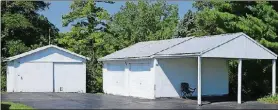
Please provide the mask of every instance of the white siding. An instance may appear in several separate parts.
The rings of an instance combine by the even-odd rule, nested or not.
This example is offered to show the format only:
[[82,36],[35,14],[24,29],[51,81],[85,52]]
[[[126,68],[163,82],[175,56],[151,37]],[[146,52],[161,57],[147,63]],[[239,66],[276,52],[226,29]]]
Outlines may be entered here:
[[129,65],[129,85],[129,92],[130,96],[139,97],[151,99],[155,98],[154,97],[154,73],[151,71],[153,64],[151,60],[147,60],[149,61],[142,61],[130,62]]
[[55,88],[55,92],[79,92],[83,93],[86,92],[86,66],[82,63],[75,63],[69,62],[71,63],[54,63],[54,76]]
[[8,62],[7,65],[7,79],[6,77],[7,83],[7,92],[13,92],[14,91],[15,79],[15,75],[13,71],[14,71],[14,66],[13,62]]
[[153,66],[153,60],[131,60],[129,61],[108,61],[103,63],[103,89],[104,93],[110,94],[127,96],[140,97],[144,98],[153,99],[154,97],[154,74],[152,66]]
[[18,59],[13,60],[8,62],[7,71],[7,92],[53,92],[54,84],[53,85],[54,76],[53,78],[54,67],[53,63],[58,63],[60,64],[57,71],[61,71],[57,73],[54,73],[60,77],[55,81],[62,82],[67,82],[62,85],[66,87],[66,92],[86,92],[86,59],[83,58],[52,47],[23,57]]
[[103,74],[103,87],[104,93],[118,95],[126,95],[127,93],[125,79],[125,62],[120,62],[114,62],[104,63]]
[[85,62],[85,59],[79,57],[58,49],[51,47],[53,48],[49,48],[38,52],[18,59],[17,61],[22,62]]
[[15,76],[16,82],[15,80],[16,85],[15,88],[15,92],[52,92],[53,90],[53,76],[52,72],[53,68],[53,63],[22,63],[24,64],[17,65],[15,66],[16,70],[15,72]]
[[247,36],[241,35],[241,36],[229,42],[214,49],[210,51],[201,56],[204,57],[213,57],[230,58],[234,58],[259,59],[277,59],[276,56],[275,56],[262,47],[258,45],[250,39],[249,40]]
[[[195,88],[197,88],[197,58],[175,58],[173,59],[158,59],[158,66],[156,66],[155,70],[156,72],[155,77],[156,87],[155,96],[158,97],[180,97],[180,86],[181,82],[185,82],[189,83],[190,87]],[[202,63],[202,95],[219,95],[228,94],[228,70],[226,60],[222,59],[207,59],[203,58]],[[197,92],[197,89],[193,95],[196,96]]]

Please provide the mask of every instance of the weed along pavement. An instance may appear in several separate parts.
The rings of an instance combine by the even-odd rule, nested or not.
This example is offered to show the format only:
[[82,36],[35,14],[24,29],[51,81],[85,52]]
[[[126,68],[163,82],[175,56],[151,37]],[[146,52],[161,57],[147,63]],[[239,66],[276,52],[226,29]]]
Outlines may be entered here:
[[173,98],[164,98],[151,100],[147,99],[141,99],[137,98],[120,96],[101,94],[79,93],[7,93],[2,95],[2,101],[9,101],[17,103],[21,103],[32,107],[36,109],[219,109],[223,108],[228,109],[278,109],[278,104],[265,104],[260,102],[254,101],[248,101],[238,105],[236,101],[223,101],[215,102],[203,101],[203,106],[198,106],[196,100]]

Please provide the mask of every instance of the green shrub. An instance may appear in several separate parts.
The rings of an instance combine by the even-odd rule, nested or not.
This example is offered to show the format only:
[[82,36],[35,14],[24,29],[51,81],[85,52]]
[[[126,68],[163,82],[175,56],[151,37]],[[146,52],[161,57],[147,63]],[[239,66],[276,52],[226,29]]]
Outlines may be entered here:
[[258,101],[263,102],[271,103],[278,104],[278,95],[272,96],[273,95],[269,95],[262,98],[259,98]]

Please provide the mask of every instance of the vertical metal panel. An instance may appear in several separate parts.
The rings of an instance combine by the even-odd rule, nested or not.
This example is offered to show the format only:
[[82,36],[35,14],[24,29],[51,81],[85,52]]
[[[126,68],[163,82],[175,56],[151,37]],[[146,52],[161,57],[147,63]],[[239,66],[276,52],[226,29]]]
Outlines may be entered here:
[[86,88],[84,88],[84,85],[86,85],[86,78],[83,76],[86,76],[86,65],[85,65],[82,63],[56,63],[55,61],[54,66],[54,76],[55,88],[55,92],[79,92],[83,93],[86,92]]
[[126,85],[126,78],[125,67],[125,63],[122,61],[118,61],[120,62],[105,62],[105,71],[103,73],[103,81],[104,79],[103,86],[104,92],[108,94],[121,95],[125,95],[127,94]]
[[15,78],[16,76],[16,92],[52,92],[53,86],[52,78],[53,80],[52,72],[53,68],[52,63],[25,63],[18,65],[14,68],[16,68]]
[[274,96],[276,93],[276,60],[272,60],[272,95]]
[[202,96],[201,91],[202,91],[201,86],[201,79],[202,81],[201,76],[201,71],[202,69],[201,64],[202,66],[201,58],[202,57],[198,56],[198,69],[197,67],[198,71],[198,89],[197,90],[198,94],[197,99],[198,97],[198,105],[201,105],[201,94]]
[[6,78],[7,82],[6,86],[7,84],[7,92],[13,92],[14,90],[15,81],[13,80],[15,80],[14,67],[14,63],[12,62],[8,62],[7,65],[7,74],[6,72],[7,77]]
[[241,95],[242,89],[241,91],[242,87],[241,89],[242,81],[242,59],[239,59],[238,62],[238,99],[237,97],[238,104],[241,104]]
[[146,62],[131,62],[133,63],[129,63],[129,83],[130,96],[146,98],[151,99],[155,98],[154,97],[154,73],[151,71],[152,63]]
[[125,80],[124,84],[125,82],[125,87],[124,92],[125,90],[125,96],[129,96],[130,95],[129,84],[129,65],[126,61],[124,64],[124,69],[125,67],[124,72],[124,82]]

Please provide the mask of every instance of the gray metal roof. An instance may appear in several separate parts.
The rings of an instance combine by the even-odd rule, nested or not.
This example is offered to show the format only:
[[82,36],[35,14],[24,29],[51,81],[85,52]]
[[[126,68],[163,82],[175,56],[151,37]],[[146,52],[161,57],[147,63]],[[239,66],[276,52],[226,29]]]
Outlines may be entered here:
[[[244,33],[240,32],[241,33],[235,33],[215,35],[210,36],[194,37],[178,38],[165,40],[142,42],[137,43],[131,46],[118,51],[99,59],[101,61],[107,60],[128,59],[132,59],[149,58],[161,56],[175,56],[179,55],[184,56],[194,55],[196,56],[203,55],[207,57],[211,57],[234,58],[249,58],[260,59],[277,59],[277,55],[261,45],[254,40],[249,37]],[[241,36],[242,36],[248,40],[248,42],[244,40],[240,41],[234,40]],[[229,51],[234,52],[238,52],[247,51],[241,56],[236,53],[229,53]],[[248,56],[248,49],[252,54],[263,53],[260,55],[255,56],[250,55]],[[254,49],[249,49],[248,46],[244,46],[247,44],[249,45]],[[225,47],[225,52],[224,49],[214,49],[221,47]],[[247,48],[241,48],[237,46],[243,45],[243,46]],[[226,54],[232,54],[235,56],[230,56]],[[227,43],[230,45],[222,46]],[[208,55],[204,55],[204,54],[208,52]],[[236,51],[230,51],[232,50],[238,50]],[[214,52],[215,51],[221,51],[219,52]],[[212,51],[213,49],[213,52],[209,52]],[[215,54],[217,53],[220,55]],[[236,46],[232,45],[238,45]]]
[[189,37],[185,38],[180,38],[165,40],[154,41],[140,42],[123,49],[115,52],[106,56],[102,58],[100,58],[100,60],[111,59],[117,59],[130,58],[134,58],[149,57],[159,52],[163,51],[163,50],[171,47],[175,45],[183,42],[192,38],[193,37]]
[[158,55],[169,54],[167,55],[176,54],[199,54],[204,51],[217,46],[220,44],[224,43],[242,34],[240,33],[236,33],[232,34],[225,34],[210,36],[196,37],[188,41],[178,45],[172,48],[159,53],[158,54]]

